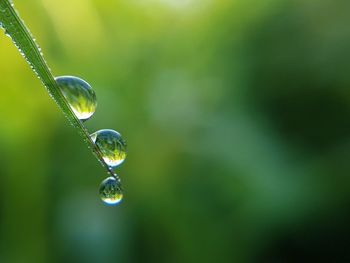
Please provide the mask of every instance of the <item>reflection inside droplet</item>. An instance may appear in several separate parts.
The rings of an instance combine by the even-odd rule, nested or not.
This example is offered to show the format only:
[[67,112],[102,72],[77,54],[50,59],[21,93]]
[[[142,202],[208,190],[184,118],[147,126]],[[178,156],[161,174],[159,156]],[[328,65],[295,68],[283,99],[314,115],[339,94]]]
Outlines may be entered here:
[[79,120],[86,120],[90,118],[94,113],[96,109],[97,103],[95,92],[87,82],[77,77],[71,76],[63,76],[55,78],[55,79],[64,96],[68,102],[72,110]]
[[103,159],[107,165],[113,168],[119,165],[125,160],[126,156],[126,142],[122,138],[120,134],[114,130],[104,129],[105,130],[100,130],[90,135],[92,140],[100,150],[102,154]]
[[119,181],[114,177],[111,176],[102,181],[102,182],[99,189],[100,196],[102,201],[107,204],[110,205],[115,205],[119,203],[122,199],[123,196]]

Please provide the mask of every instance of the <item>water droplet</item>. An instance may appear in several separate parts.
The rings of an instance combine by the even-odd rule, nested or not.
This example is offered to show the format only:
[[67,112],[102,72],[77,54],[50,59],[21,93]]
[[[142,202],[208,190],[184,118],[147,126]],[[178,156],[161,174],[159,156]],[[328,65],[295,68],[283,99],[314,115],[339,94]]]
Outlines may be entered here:
[[104,160],[107,165],[113,168],[118,166],[125,160],[126,156],[126,142],[124,141],[119,133],[113,130],[108,129],[104,129],[96,132],[90,135],[92,140],[100,150],[102,154]]
[[119,203],[122,199],[123,196],[119,181],[114,177],[111,176],[102,181],[102,182],[99,189],[100,196],[103,202],[110,205],[114,205]]
[[96,109],[97,103],[96,96],[94,91],[88,83],[81,79],[77,77],[71,76],[60,76],[55,79],[62,92],[64,96],[67,100],[73,112],[74,112],[78,119],[83,120],[87,120],[92,116]]

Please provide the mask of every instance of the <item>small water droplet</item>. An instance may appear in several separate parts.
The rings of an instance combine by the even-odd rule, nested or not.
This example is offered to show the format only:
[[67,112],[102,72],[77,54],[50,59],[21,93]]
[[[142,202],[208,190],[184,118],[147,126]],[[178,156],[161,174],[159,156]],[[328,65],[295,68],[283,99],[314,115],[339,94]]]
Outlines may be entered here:
[[6,30],[8,29],[5,29],[4,33],[6,36],[11,38],[11,37],[8,31]]
[[99,193],[101,198],[103,202],[109,205],[115,205],[119,203],[122,199],[123,196],[119,181],[114,177],[111,176],[102,181],[102,182],[99,189]]
[[74,112],[78,119],[82,120],[86,120],[90,118],[96,110],[97,102],[96,96],[94,91],[89,84],[85,81],[77,77],[71,76],[60,76],[55,79],[62,92],[64,96],[67,100],[73,112]]
[[126,142],[124,141],[119,133],[113,130],[108,129],[104,129],[96,132],[90,135],[92,140],[100,150],[102,154],[104,160],[107,165],[113,168],[118,166],[125,160],[126,156]]

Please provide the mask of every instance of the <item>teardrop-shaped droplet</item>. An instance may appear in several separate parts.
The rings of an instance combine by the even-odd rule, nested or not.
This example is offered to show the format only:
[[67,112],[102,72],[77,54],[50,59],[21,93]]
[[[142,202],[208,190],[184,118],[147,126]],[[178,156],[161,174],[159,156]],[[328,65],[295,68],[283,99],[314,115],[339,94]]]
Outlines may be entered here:
[[68,102],[72,110],[79,120],[86,120],[90,118],[94,113],[96,109],[97,103],[95,92],[87,82],[77,77],[71,76],[60,76],[55,79],[64,96]]
[[106,164],[112,168],[116,167],[122,163],[126,157],[126,142],[124,141],[119,133],[113,130],[105,129],[96,132],[90,135],[92,140],[100,150],[103,158]]
[[102,181],[102,182],[99,189],[100,196],[103,202],[110,205],[114,205],[119,203],[122,199],[123,196],[119,181],[114,177],[111,176]]

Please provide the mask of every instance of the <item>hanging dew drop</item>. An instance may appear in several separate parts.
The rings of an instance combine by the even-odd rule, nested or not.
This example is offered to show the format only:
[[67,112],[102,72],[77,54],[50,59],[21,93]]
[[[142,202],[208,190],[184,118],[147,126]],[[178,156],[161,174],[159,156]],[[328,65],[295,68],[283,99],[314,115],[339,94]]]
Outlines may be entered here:
[[55,79],[58,85],[64,96],[68,102],[72,110],[77,117],[79,119],[83,121],[89,119],[94,113],[96,109],[97,103],[96,95],[94,91],[88,83],[81,79],[77,77],[71,76],[60,76]]
[[113,130],[104,129],[96,132],[90,135],[92,140],[100,150],[102,154],[103,159],[108,166],[114,168],[121,164],[125,160],[126,156],[126,142],[124,141],[119,133]]
[[103,202],[109,205],[115,205],[119,203],[122,199],[123,196],[119,181],[114,177],[111,176],[102,181],[99,190],[100,197]]

